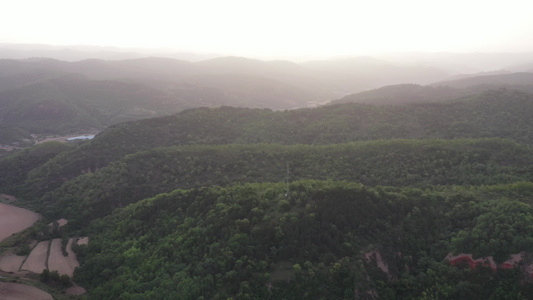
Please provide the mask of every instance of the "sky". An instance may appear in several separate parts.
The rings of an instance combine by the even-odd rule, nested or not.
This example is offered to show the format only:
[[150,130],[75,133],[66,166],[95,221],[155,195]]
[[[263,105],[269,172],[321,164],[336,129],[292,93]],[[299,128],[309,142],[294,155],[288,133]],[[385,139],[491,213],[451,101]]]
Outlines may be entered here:
[[124,48],[162,48],[201,53],[215,53],[267,58],[280,57],[324,57],[362,55],[387,52],[522,52],[533,51],[533,2],[527,0],[485,1],[471,0],[351,0],[304,1],[296,0],[187,0],[166,0],[15,0],[0,3],[0,43],[27,43],[34,44],[114,46]]

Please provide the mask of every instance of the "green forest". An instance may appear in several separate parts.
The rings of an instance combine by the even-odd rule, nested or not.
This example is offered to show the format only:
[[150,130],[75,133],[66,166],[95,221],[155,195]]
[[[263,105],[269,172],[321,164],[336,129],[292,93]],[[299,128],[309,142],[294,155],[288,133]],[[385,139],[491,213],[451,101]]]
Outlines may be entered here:
[[[533,299],[533,101],[533,94],[508,87],[443,96],[450,91],[442,88],[432,101],[388,105],[350,102],[348,98],[328,106],[290,110],[253,109],[227,106],[192,108],[171,115],[113,124],[89,141],[75,144],[48,142],[1,156],[0,192],[16,196],[22,205],[43,215],[44,222],[67,218],[59,237],[89,236],[90,244],[73,247],[80,263],[71,280],[87,289],[86,299]],[[481,260],[489,258],[494,264],[455,262],[450,257],[462,254]],[[378,91],[387,94],[396,89],[417,91],[423,97],[435,89],[400,86]],[[509,257],[521,253],[522,259],[509,266]],[[38,235],[39,227],[27,235]]]

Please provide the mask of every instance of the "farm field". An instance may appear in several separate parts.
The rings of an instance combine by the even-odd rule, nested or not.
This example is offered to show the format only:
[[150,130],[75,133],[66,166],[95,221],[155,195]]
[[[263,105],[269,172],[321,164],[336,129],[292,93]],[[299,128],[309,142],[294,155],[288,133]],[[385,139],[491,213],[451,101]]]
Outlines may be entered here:
[[20,267],[24,261],[25,257],[26,256],[19,256],[15,254],[12,250],[11,250],[6,253],[0,257],[0,270],[6,272],[12,272],[14,273],[19,271]]
[[51,271],[57,270],[60,275],[65,274],[72,278],[74,271],[74,269],[79,266],[75,253],[72,250],[72,244],[74,241],[74,239],[70,239],[67,246],[67,250],[68,256],[63,256],[61,245],[61,239],[53,239],[51,243],[50,251],[48,259],[48,269]]
[[42,241],[34,248],[20,269],[40,274],[46,268],[46,264],[48,253],[48,248],[51,241]]
[[41,241],[36,245],[37,241],[33,241],[30,247],[35,246],[28,257],[16,255],[13,249],[11,249],[3,253],[0,257],[0,271],[16,273],[22,271],[29,271],[35,273],[41,273],[45,269],[52,271],[57,271],[61,275],[65,274],[72,278],[74,271],[74,269],[79,266],[76,255],[72,249],[72,245],[77,241],[78,245],[88,244],[89,240],[88,237],[78,238],[70,238],[66,248],[68,255],[64,257],[61,247],[61,239],[54,239],[50,241]]
[[26,209],[2,203],[0,203],[0,242],[13,234],[21,231],[29,227],[36,222],[40,218],[39,214],[38,214]]
[[0,295],[2,300],[32,300],[36,299],[43,300],[53,300],[52,296],[44,291],[34,287],[26,285],[14,283],[6,282],[0,282]]

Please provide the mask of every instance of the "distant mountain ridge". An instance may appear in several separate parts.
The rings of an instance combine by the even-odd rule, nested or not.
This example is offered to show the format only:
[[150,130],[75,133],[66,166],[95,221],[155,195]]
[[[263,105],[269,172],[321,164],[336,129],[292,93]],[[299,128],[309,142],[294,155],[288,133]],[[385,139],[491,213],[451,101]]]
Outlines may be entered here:
[[[42,221],[0,243],[0,260],[28,250],[36,241],[53,237],[65,241],[74,236],[89,237],[90,243],[73,247],[80,265],[71,279],[88,291],[82,298],[95,299],[524,299],[533,295],[532,267],[533,230],[533,87],[528,74],[502,71],[466,74],[434,80],[445,73],[428,65],[410,65],[367,57],[296,64],[284,61],[262,61],[236,57],[224,57],[195,62],[156,57],[111,61],[96,59],[68,62],[51,59],[0,60],[0,148],[6,140],[19,141],[32,133],[62,132],[93,127],[101,130],[90,140],[71,143],[45,142],[10,153],[0,150],[0,196],[43,215]],[[476,66],[499,57],[499,63],[515,63],[506,56],[464,55]],[[40,283],[41,288],[55,290],[58,299],[64,291],[51,281]],[[468,253],[471,265],[449,259],[452,254]],[[69,221],[61,227],[45,225],[63,218]],[[15,272],[4,277],[16,282],[22,275]],[[479,263],[482,257],[491,257],[490,265]],[[40,268],[27,275],[39,279]],[[446,54],[436,54],[447,65]],[[317,105],[338,98],[329,105]]]
[[417,103],[426,103],[435,102],[453,99],[471,94],[473,94],[473,92],[461,90],[446,86],[439,86],[435,87],[412,84],[402,84],[398,85],[392,85],[373,90],[358,93],[346,96],[338,100],[333,101],[329,104],[354,103],[361,103],[379,105],[399,105]]
[[480,93],[491,90],[506,89],[518,90],[533,93],[533,73],[512,73],[505,71],[500,71],[487,74],[466,74],[452,80],[438,82],[427,85],[407,84],[391,85],[346,96],[338,100],[334,100],[329,104],[351,103],[362,103],[378,105],[401,105],[415,103],[428,103],[452,100]]
[[79,148],[63,153],[32,172],[31,177],[37,180],[28,191],[38,192],[44,186],[49,187],[62,184],[66,180],[88,171],[102,168],[126,155],[159,147],[190,145],[253,144],[261,143],[272,144],[303,144],[318,145],[382,139],[424,139],[491,138],[507,138],[523,144],[533,145],[533,139],[529,133],[533,127],[533,95],[518,91],[500,90],[487,92],[453,101],[434,103],[421,103],[398,106],[380,106],[352,103],[324,106],[318,108],[280,111],[226,107],[190,109],[174,115],[147,119],[113,125]]
[[[533,73],[514,73],[482,76],[470,75],[451,81],[442,81],[449,77],[449,73],[428,65],[399,64],[384,60],[363,56],[325,61],[311,61],[299,64],[286,61],[264,61],[239,57],[221,57],[195,62],[162,57],[147,57],[124,60],[110,60],[90,59],[71,62],[48,58],[35,58],[20,60],[0,59],[0,124],[3,128],[0,132],[0,144],[8,144],[29,138],[31,134],[46,135],[79,132],[91,127],[100,130],[112,124],[133,120],[170,114],[194,107],[232,106],[281,110],[315,106],[346,96],[334,103],[353,102],[376,104],[398,104],[442,101],[470,95],[490,89],[509,88],[533,92]],[[359,91],[365,91],[355,96],[348,96]],[[432,82],[430,86],[416,86]]]
[[[338,61],[298,64],[286,61],[263,61],[239,57],[222,57],[196,62],[160,57],[146,57],[124,60],[110,60],[90,59],[71,62],[48,58],[33,58],[21,60],[0,59],[0,124],[4,128],[14,128],[9,132],[0,129],[0,145],[16,142],[24,138],[29,139],[30,134],[63,134],[67,131],[78,132],[91,128],[102,129],[112,124],[137,119],[175,113],[188,108],[204,106],[234,106],[255,108],[288,109],[322,104],[353,91],[375,87],[387,82],[428,80],[428,78],[444,78],[448,75],[433,69],[394,65],[387,62],[364,58],[357,58]],[[409,76],[398,76],[407,71]]]
[[434,86],[447,86],[457,88],[465,88],[483,85],[504,86],[522,86],[533,85],[533,73],[523,72],[516,73],[508,73],[502,74],[488,75],[476,76],[452,80],[437,82],[430,85]]
[[171,51],[167,49],[146,49],[124,48],[99,46],[79,45],[71,45],[67,46],[35,44],[8,44],[4,43],[0,45],[0,58],[11,59],[25,59],[33,57],[45,57],[67,61],[77,61],[89,59],[116,60],[120,60],[140,58],[148,56],[163,56],[175,59],[193,61],[203,60],[219,56],[214,54],[198,54],[180,51]]

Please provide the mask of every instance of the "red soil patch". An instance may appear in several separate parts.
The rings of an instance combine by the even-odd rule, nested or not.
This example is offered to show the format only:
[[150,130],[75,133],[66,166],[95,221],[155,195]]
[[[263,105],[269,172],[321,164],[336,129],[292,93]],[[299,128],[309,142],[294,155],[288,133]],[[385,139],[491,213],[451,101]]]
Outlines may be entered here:
[[46,267],[46,262],[48,254],[48,247],[50,241],[42,241],[34,248],[24,263],[21,269],[30,271],[34,273],[41,273]]
[[523,252],[516,254],[512,254],[508,260],[502,263],[501,268],[506,269],[512,269],[516,267],[521,263],[524,258],[525,254],[525,252]]
[[513,269],[516,267],[512,264],[511,264],[504,262],[503,264],[502,262],[501,268],[504,269]]
[[0,204],[0,242],[13,234],[21,231],[29,227],[35,223],[39,219],[39,215],[29,210],[1,203]]
[[53,300],[52,296],[44,291],[39,289],[32,286],[25,285],[21,284],[4,282],[0,282],[0,298],[3,300]]
[[[493,271],[496,271],[498,267],[491,256],[482,258],[475,260],[474,261],[471,254],[460,254],[456,256],[452,256],[452,252],[446,257],[452,266],[456,266],[460,264],[466,263],[473,270],[479,265],[487,266],[491,267]],[[502,269],[513,269],[519,267],[525,258],[525,252],[510,255],[510,258],[499,266]],[[533,263],[528,265],[524,266],[524,270],[530,278],[533,278]]]
[[[501,268],[504,269],[513,269],[519,267],[520,265],[524,260],[526,256],[526,252],[524,251],[517,254],[512,254],[508,260],[503,263],[502,262]],[[524,266],[524,270],[530,278],[533,278],[533,264],[529,264],[529,265]]]
[[[464,263],[468,264],[471,269],[475,269],[479,265],[487,266],[492,268],[495,271],[498,267],[491,256],[482,258],[475,260],[473,259],[471,254],[460,254],[454,257],[451,252],[446,258],[450,263],[451,265],[456,266],[460,264]],[[499,267],[503,269],[513,269],[519,267],[521,262],[524,260],[526,252],[522,252],[517,254],[511,254],[509,259],[501,264]],[[530,277],[533,277],[533,264],[525,267],[525,269],[528,273]]]
[[0,270],[6,272],[17,272],[21,266],[24,261],[25,257],[26,256],[19,256],[13,253],[13,251],[8,251],[8,252],[1,256],[0,259]]
[[49,257],[48,258],[48,269],[51,271],[57,270],[60,275],[66,274],[71,277],[73,276],[74,269],[79,266],[75,253],[72,250],[72,245],[75,239],[70,239],[67,245],[67,250],[68,256],[64,257],[61,248],[61,239],[54,239],[51,244]]
[[481,266],[490,267],[494,272],[497,268],[496,264],[491,256],[487,257],[483,257],[475,260],[472,258],[472,254],[460,254],[456,256],[452,256],[450,252],[447,258],[452,266],[455,266],[466,263],[473,271],[477,266]]

